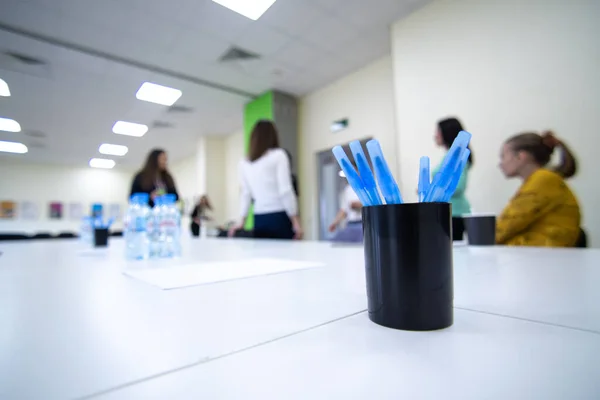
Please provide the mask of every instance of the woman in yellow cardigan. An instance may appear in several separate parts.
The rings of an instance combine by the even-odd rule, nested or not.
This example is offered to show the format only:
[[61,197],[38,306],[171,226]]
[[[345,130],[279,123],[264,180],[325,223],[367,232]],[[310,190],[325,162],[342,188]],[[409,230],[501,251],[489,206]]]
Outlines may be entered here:
[[[581,216],[579,206],[576,198],[567,185],[564,180],[574,175],[576,171],[576,162],[570,150],[549,131],[542,134],[526,133],[515,136],[506,141],[502,150],[500,168],[507,177],[518,177],[523,180],[523,184],[498,218],[496,230],[496,240],[498,244],[522,246],[564,247],[573,247],[577,241],[580,231]],[[561,164],[552,170],[544,168],[548,163],[555,148],[561,149]]]

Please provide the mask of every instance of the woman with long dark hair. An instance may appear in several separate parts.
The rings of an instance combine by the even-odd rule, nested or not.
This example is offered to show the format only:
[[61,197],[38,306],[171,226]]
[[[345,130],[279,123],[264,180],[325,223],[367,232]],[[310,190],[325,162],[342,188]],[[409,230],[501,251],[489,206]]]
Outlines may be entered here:
[[254,220],[254,237],[259,238],[284,239],[301,239],[303,234],[298,214],[297,198],[293,186],[291,175],[290,162],[285,150],[280,148],[277,130],[271,121],[261,120],[254,127],[251,135],[248,157],[240,163],[241,199],[240,222],[229,230],[229,235],[233,236],[236,231],[242,229],[247,217],[251,203],[253,202]]
[[[523,133],[508,139],[502,146],[500,168],[507,178],[518,177],[524,182],[497,220],[496,233],[497,244],[523,246],[564,247],[574,247],[579,238],[581,218],[580,208],[577,200],[565,181],[576,173],[577,168],[575,159],[570,149],[551,132],[547,131],[541,135],[534,133]],[[561,150],[561,160],[559,166],[552,168],[546,168],[555,149]]]
[[152,208],[156,197],[166,194],[174,194],[177,200],[179,198],[173,178],[167,169],[167,157],[166,152],[162,149],[153,149],[150,153],[142,170],[137,173],[132,183],[131,194],[138,193],[149,193],[149,204]]
[[[450,201],[452,205],[452,224],[453,240],[458,241],[462,240],[465,229],[462,215],[471,213],[471,209],[470,204],[466,197],[465,192],[467,187],[469,170],[473,165],[474,159],[472,149],[468,161],[468,165],[463,171],[460,178],[459,183]],[[448,150],[458,135],[460,131],[464,130],[463,126],[457,118],[447,118],[438,122],[434,139],[437,145],[443,147]],[[432,171],[434,175],[438,172],[440,165]]]

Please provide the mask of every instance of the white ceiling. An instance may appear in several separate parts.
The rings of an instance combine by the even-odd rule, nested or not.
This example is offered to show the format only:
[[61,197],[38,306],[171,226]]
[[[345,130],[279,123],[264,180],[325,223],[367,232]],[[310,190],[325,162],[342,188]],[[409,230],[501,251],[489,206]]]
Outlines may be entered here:
[[[8,57],[0,55],[0,77],[9,84],[13,96],[6,98],[0,97],[0,116],[16,119],[23,127],[22,133],[0,132],[0,140],[21,141],[30,147],[27,155],[0,155],[0,160],[76,165],[86,165],[90,158],[98,156],[97,149],[102,142],[127,145],[131,151],[124,157],[115,157],[118,166],[138,167],[151,147],[167,148],[172,162],[194,154],[196,140],[201,135],[226,134],[242,127],[243,106],[253,96],[273,88],[300,96],[318,88],[390,52],[389,24],[430,1],[421,0],[279,0],[257,21],[252,21],[208,0],[20,0],[2,0],[0,23],[59,41],[81,46],[96,52],[124,58],[231,88],[248,95],[212,88],[63,47],[0,28],[0,52],[13,51],[47,61],[46,67],[27,67],[16,63]],[[141,84],[147,80],[182,90],[183,95],[176,104],[191,107],[194,112],[181,114],[167,112],[167,107],[136,100],[135,93]],[[174,128],[152,129],[141,139],[112,134],[111,127],[117,119],[152,125],[155,120],[173,123]],[[232,45],[260,54],[261,58],[255,61],[219,63],[218,59]],[[31,137],[40,131],[45,137]]]

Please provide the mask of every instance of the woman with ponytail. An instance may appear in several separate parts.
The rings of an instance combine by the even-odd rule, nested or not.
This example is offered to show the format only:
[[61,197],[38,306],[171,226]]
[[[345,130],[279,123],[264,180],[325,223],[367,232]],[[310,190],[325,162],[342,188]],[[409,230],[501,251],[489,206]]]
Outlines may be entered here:
[[[501,154],[500,168],[507,178],[518,177],[524,182],[498,219],[496,229],[496,240],[498,244],[529,246],[560,247],[571,247],[576,244],[580,231],[581,214],[577,200],[565,181],[576,173],[576,161],[570,149],[549,130],[540,135],[536,133],[525,133],[514,136],[504,143]],[[546,168],[555,149],[561,152],[560,164],[553,168]]]

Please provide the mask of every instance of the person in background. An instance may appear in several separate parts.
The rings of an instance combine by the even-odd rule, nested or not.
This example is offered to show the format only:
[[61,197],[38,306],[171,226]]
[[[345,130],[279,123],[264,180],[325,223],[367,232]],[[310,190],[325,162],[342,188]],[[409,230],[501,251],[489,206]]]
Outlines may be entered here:
[[[458,241],[462,241],[465,229],[462,215],[471,213],[471,209],[470,204],[466,197],[465,193],[468,181],[468,173],[473,164],[474,160],[472,149],[468,161],[468,165],[463,171],[460,178],[459,183],[450,201],[452,205],[452,226],[453,240]],[[448,118],[438,122],[435,138],[435,142],[438,146],[442,146],[448,151],[461,130],[465,130],[458,119],[454,118]],[[433,171],[433,177],[437,173],[441,165],[440,163]]]
[[[292,183],[296,197],[297,196],[298,198],[299,194],[297,179],[296,175],[293,173],[291,173],[291,177]],[[284,149],[287,155],[290,165],[290,169],[292,169],[293,161],[291,154],[287,149]]]
[[233,236],[236,231],[242,229],[247,217],[251,202],[253,199],[254,221],[254,238],[291,239],[301,239],[303,234],[298,214],[297,198],[294,192],[291,176],[289,159],[284,150],[280,148],[278,134],[272,121],[262,120],[255,125],[251,134],[248,158],[240,162],[241,193],[240,222],[229,230],[229,236]]
[[[574,156],[565,144],[556,138],[552,132],[548,131],[541,135],[534,133],[525,133],[517,135],[507,140],[502,146],[500,168],[507,178],[517,177],[522,179],[523,183],[497,220],[496,233],[497,244],[522,246],[573,247],[579,238],[581,217],[578,201],[565,182],[565,179],[572,177],[576,172],[576,162]],[[561,160],[559,165],[552,169],[544,168],[549,162],[555,147],[561,151]]]
[[135,193],[148,193],[150,198],[148,206],[153,207],[155,198],[165,194],[174,194],[177,200],[179,199],[174,180],[167,168],[167,156],[165,151],[161,149],[155,149],[150,152],[147,158],[145,165],[140,172],[137,173],[132,183],[131,190],[131,196]]
[[207,195],[203,195],[197,203],[194,208],[191,214],[192,221],[191,224],[191,230],[193,237],[200,237],[200,226],[203,221],[210,221],[211,219],[206,214],[207,211],[212,211],[213,209]]
[[350,185],[347,185],[342,193],[340,209],[333,222],[329,227],[329,232],[335,232],[341,222],[346,220],[346,227],[338,232],[333,239],[333,241],[340,242],[362,242],[363,240],[362,213],[361,215],[362,204],[354,191]]

